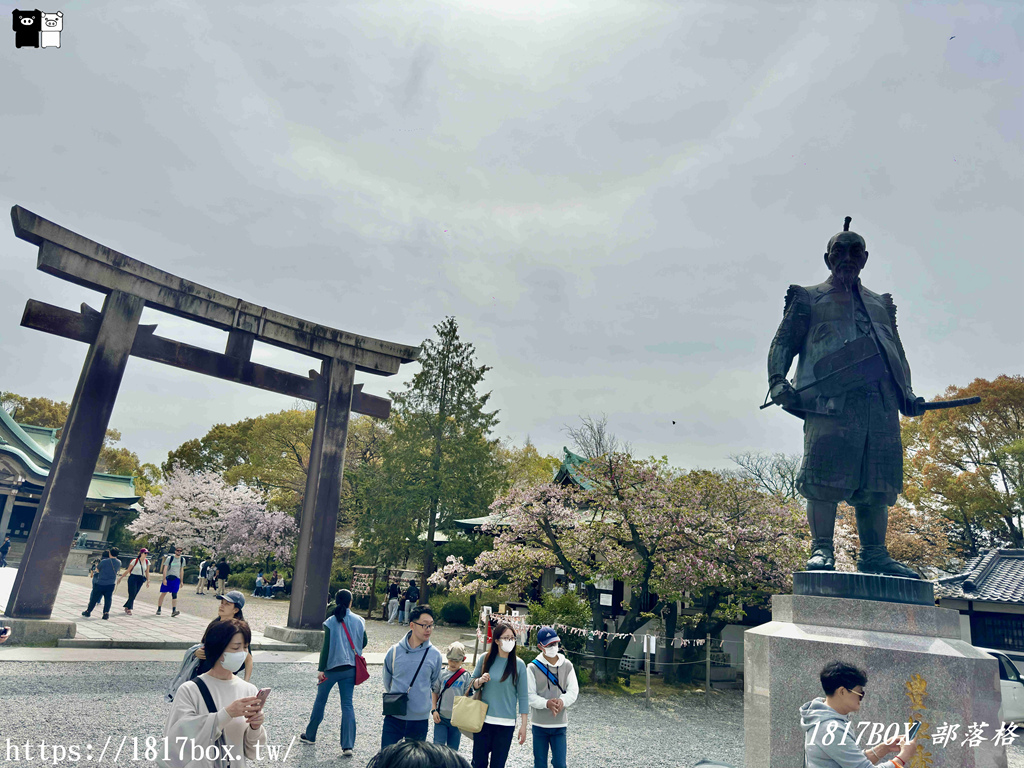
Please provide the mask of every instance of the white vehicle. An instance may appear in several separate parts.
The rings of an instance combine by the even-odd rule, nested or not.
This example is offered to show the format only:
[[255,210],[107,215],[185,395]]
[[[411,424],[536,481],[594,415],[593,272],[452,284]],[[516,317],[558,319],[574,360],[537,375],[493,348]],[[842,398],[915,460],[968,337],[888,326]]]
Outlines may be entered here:
[[997,659],[999,666],[999,672],[1002,701],[998,716],[1000,722],[1019,722],[1024,721],[1024,681],[1013,661],[1002,652],[984,648],[978,648]]

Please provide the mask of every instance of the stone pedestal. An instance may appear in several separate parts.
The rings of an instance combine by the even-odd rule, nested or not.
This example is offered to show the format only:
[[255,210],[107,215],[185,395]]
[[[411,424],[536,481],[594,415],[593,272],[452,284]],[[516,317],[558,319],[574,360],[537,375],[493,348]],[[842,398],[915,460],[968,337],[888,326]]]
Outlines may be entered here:
[[77,624],[72,621],[49,619],[44,620],[11,618],[6,616],[0,616],[0,624],[11,628],[11,637],[6,641],[5,646],[14,645],[39,646],[56,646],[61,639],[70,639],[75,637],[77,632]]
[[[867,671],[867,693],[859,711],[851,715],[851,733],[857,733],[857,723],[906,724],[912,714],[924,722],[918,737],[921,752],[929,753],[927,761],[913,764],[941,768],[1007,768],[1005,749],[991,741],[999,725],[997,715],[1001,702],[997,660],[961,640],[958,611],[931,606],[807,595],[778,595],[773,597],[773,621],[744,633],[745,691],[744,705],[746,768],[792,768],[803,765],[804,734],[800,726],[799,706],[823,694],[818,675],[828,661],[844,660]],[[958,737],[945,746],[929,743],[939,727],[959,723]],[[983,732],[986,740],[976,747],[962,744],[972,723],[988,723]],[[861,741],[862,749],[875,744]]]
[[264,635],[269,638],[283,642],[304,645],[312,651],[320,651],[323,644],[324,636],[323,629],[310,630],[268,625],[264,629]]

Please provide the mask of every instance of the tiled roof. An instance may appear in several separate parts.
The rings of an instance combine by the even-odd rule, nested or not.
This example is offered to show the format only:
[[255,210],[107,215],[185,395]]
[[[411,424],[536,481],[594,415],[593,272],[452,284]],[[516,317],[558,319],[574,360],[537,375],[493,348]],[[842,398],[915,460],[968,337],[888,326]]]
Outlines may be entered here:
[[940,598],[953,598],[979,601],[1024,604],[1024,549],[992,549],[967,562],[964,572],[953,576],[935,580],[935,597]]

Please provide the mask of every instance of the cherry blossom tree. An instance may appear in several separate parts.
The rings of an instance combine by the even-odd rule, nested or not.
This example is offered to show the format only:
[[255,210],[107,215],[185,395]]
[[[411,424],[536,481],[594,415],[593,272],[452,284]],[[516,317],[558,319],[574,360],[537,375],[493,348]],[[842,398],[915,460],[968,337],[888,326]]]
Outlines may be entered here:
[[221,553],[238,559],[275,558],[287,561],[290,557],[296,534],[296,526],[293,518],[285,512],[267,510],[263,494],[244,485],[230,486],[218,473],[207,471],[192,472],[180,466],[174,466],[159,492],[147,494],[142,501],[143,510],[129,528],[133,535],[150,537],[162,545],[173,543],[187,551],[198,550]]
[[[663,609],[674,609],[685,593],[705,596],[705,613],[695,623],[713,633],[742,615],[741,603],[763,601],[770,593],[791,591],[791,576],[803,554],[803,544],[796,535],[803,516],[797,505],[784,503],[759,491],[755,482],[710,472],[681,472],[671,469],[664,460],[637,460],[622,454],[608,454],[588,463],[583,470],[589,490],[545,484],[513,490],[490,506],[493,514],[485,527],[497,533],[493,549],[482,553],[470,568],[453,558],[430,578],[462,592],[502,584],[521,590],[548,567],[560,566],[572,581],[585,585],[585,596],[591,607],[595,662],[595,681],[612,680],[632,634]],[[595,583],[610,577],[631,585],[633,594],[658,594],[656,605],[643,607],[638,599],[631,600],[616,630],[617,637],[605,638],[604,610]]]

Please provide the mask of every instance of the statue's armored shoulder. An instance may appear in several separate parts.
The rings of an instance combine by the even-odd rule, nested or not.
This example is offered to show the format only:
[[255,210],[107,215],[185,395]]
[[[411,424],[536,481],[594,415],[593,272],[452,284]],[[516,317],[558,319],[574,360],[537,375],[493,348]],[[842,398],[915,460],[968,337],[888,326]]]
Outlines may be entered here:
[[799,311],[809,309],[811,302],[810,294],[808,288],[793,284],[789,286],[785,298],[784,315],[789,314],[791,307]]

